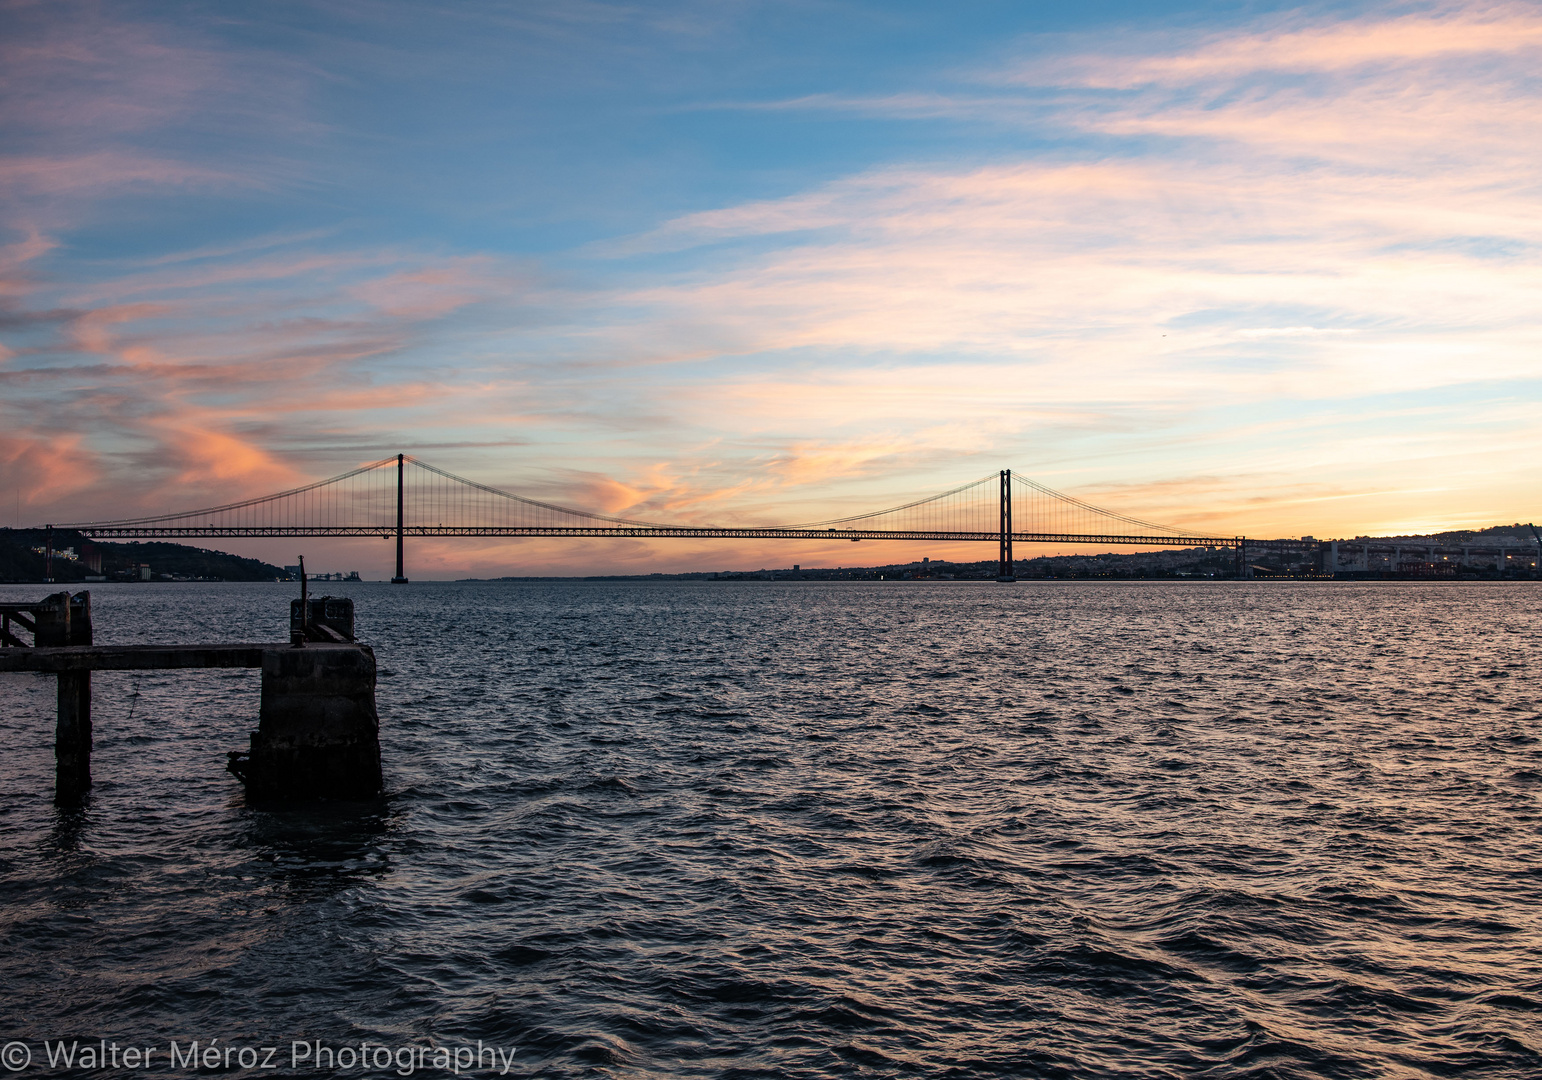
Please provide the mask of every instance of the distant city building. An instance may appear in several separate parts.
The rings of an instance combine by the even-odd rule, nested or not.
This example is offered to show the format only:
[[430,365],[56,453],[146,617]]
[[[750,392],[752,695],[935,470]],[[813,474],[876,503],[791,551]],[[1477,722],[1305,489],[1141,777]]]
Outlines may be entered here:
[[[79,557],[72,546],[60,549],[53,550],[53,556],[68,561],[78,561]],[[48,549],[46,545],[32,548],[33,552],[40,555],[47,555]]]

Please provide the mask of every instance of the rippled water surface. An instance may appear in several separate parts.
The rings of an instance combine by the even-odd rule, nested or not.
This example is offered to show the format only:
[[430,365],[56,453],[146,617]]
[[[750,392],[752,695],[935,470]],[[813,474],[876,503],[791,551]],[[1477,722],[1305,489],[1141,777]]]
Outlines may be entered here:
[[[221,764],[255,724],[259,676],[249,672],[106,673],[95,676],[96,787],[81,813],[51,808],[53,678],[0,673],[0,1038],[202,1039],[517,1045],[515,1076],[736,1077],[1542,1077],[1542,1002],[1538,586],[1522,584],[798,583],[343,585],[377,654],[387,794],[378,804],[253,811]],[[285,634],[289,585],[95,586],[96,641],[278,640]],[[37,598],[44,588],[4,587],[0,599]]]

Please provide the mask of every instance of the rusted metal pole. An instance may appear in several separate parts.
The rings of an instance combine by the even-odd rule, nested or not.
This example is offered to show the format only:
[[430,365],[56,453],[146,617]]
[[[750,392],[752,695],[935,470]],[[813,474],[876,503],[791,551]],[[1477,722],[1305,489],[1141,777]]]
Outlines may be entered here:
[[297,648],[303,646],[308,636],[309,612],[307,575],[305,568],[303,554],[299,558],[300,582],[300,611],[298,629],[294,629],[294,620],[291,618],[291,646]]

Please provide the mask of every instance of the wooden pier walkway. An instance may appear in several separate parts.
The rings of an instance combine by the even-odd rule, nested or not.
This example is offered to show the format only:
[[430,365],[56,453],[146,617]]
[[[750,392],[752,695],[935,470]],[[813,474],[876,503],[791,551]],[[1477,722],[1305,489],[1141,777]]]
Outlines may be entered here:
[[45,673],[196,668],[261,668],[263,651],[291,647],[287,642],[266,643],[190,645],[87,645],[29,648],[0,648],[0,672],[28,671]]

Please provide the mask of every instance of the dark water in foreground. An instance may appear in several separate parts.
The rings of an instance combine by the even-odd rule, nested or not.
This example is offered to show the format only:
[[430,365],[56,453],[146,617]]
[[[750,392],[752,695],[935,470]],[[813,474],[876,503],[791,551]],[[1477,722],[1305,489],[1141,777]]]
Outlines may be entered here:
[[[294,1040],[401,1047],[486,1043],[519,1048],[510,1075],[660,1077],[1534,1077],[1542,1075],[1542,893],[1538,587],[1524,584],[602,584],[329,586],[357,597],[362,636],[377,647],[388,796],[375,806],[253,812],[221,762],[256,722],[255,672],[98,674],[96,788],[84,813],[51,808],[53,679],[0,674],[0,1039],[100,1038],[163,1048],[170,1039],[284,1047]],[[97,641],[279,639],[290,586],[96,586]]]

